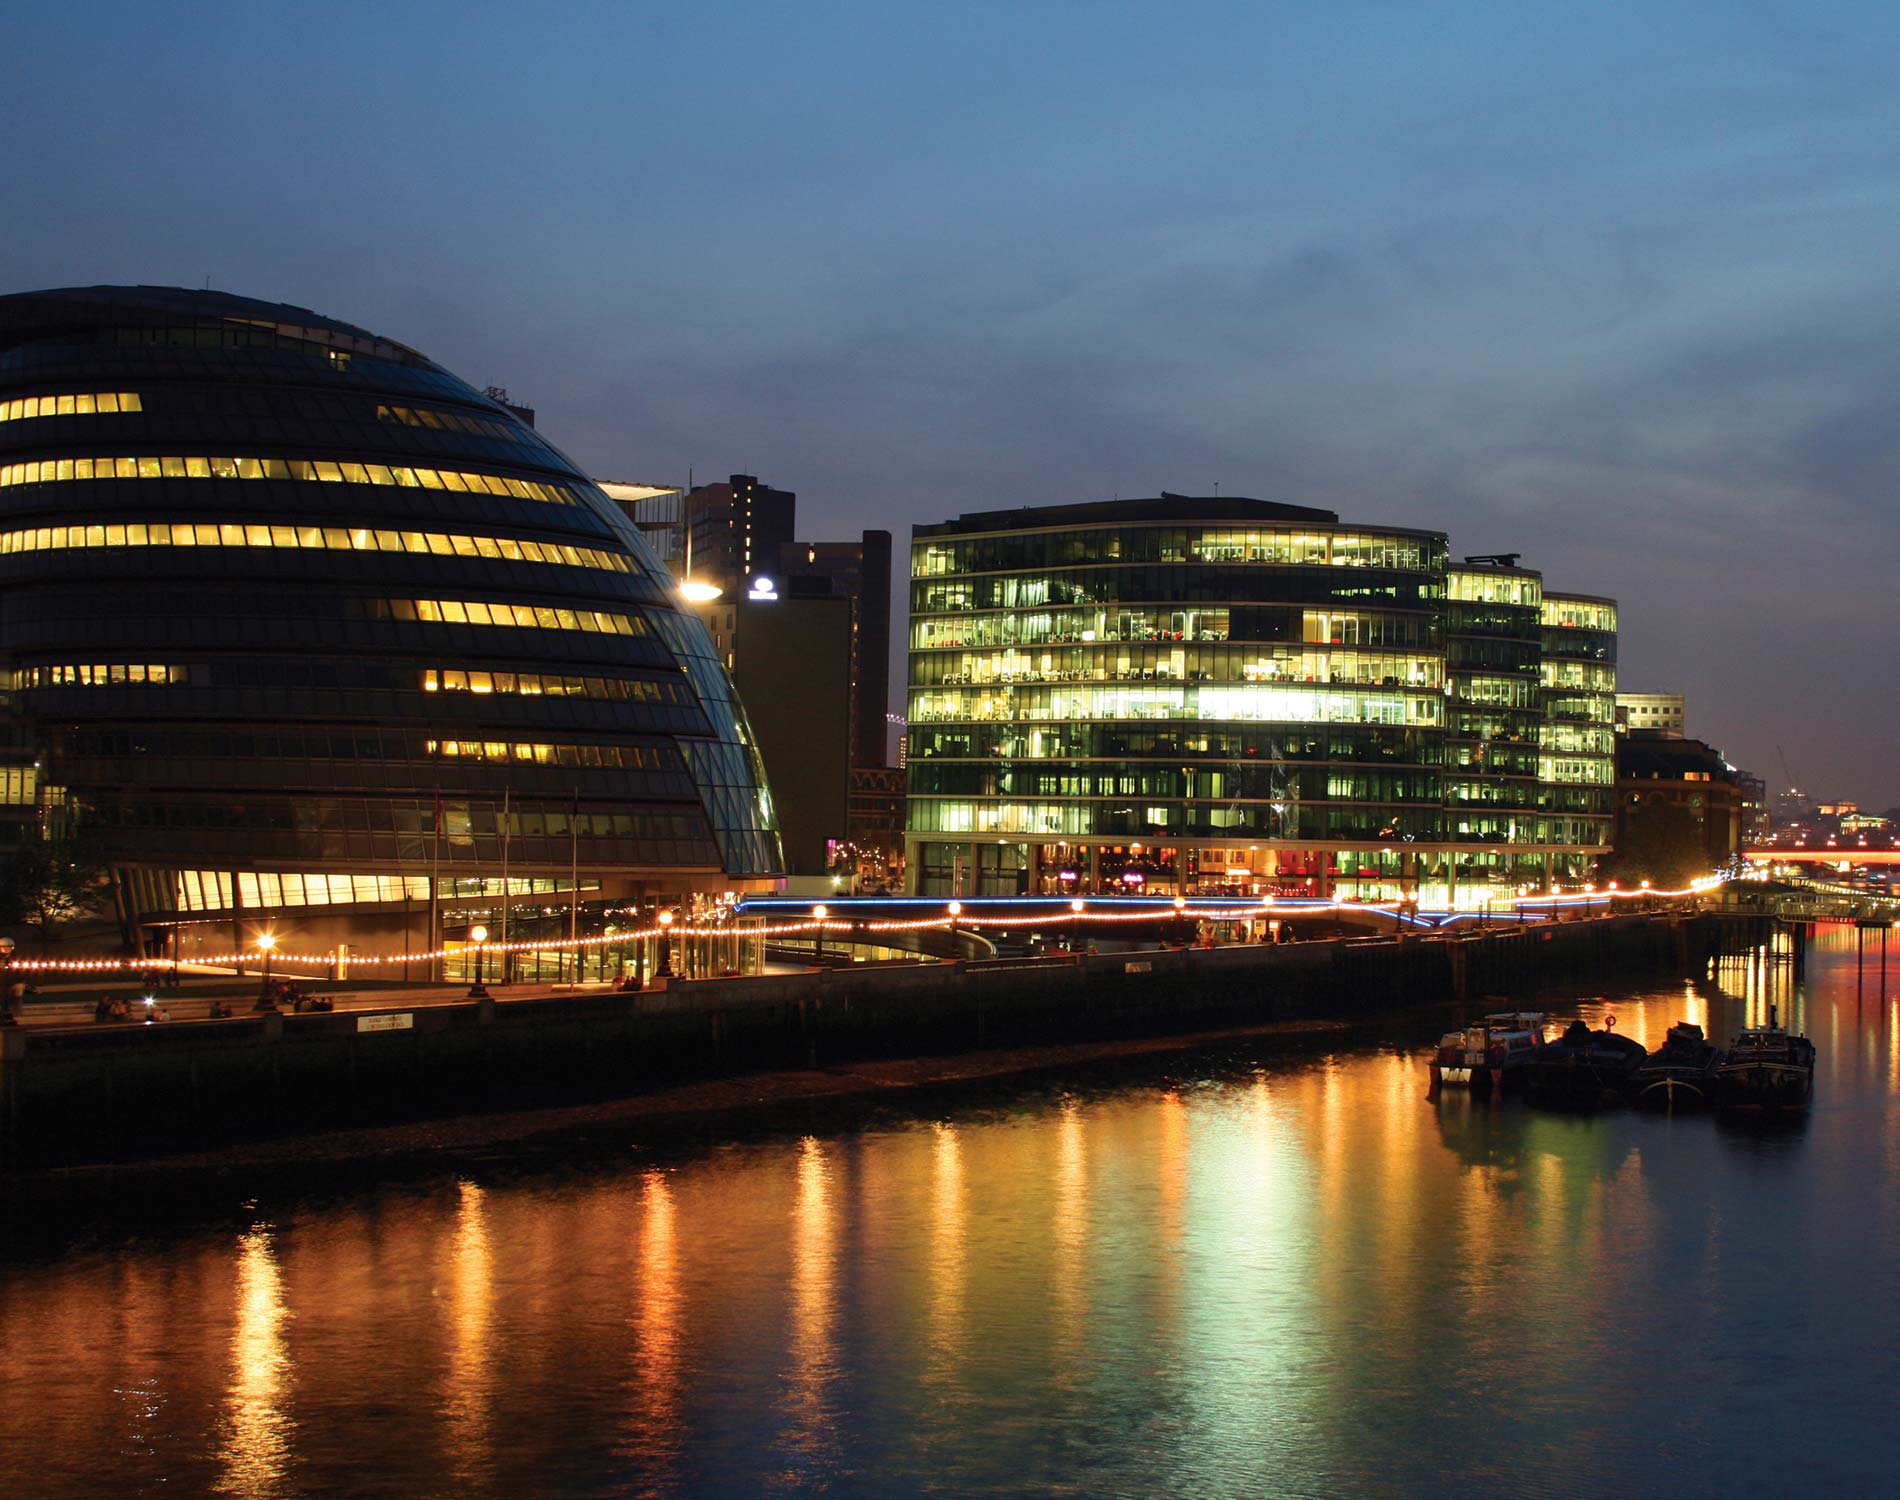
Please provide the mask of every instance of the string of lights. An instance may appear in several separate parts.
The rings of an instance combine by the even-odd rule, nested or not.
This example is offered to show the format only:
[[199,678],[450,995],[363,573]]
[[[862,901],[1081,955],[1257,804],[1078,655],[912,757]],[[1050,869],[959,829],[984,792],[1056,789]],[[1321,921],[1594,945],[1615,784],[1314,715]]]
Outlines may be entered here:
[[[347,956],[349,968],[383,968],[471,956],[585,951],[661,938],[685,939],[726,936],[753,939],[839,934],[909,933],[982,928],[1061,928],[1069,924],[1132,924],[1179,918],[1219,923],[1337,912],[1379,913],[1424,929],[1474,917],[1474,913],[1453,913],[1437,920],[1407,912],[1403,903],[1270,897],[1247,903],[1216,907],[1191,906],[1178,897],[1172,907],[1148,905],[1138,910],[1095,910],[1082,898],[1027,914],[1007,915],[965,910],[959,901],[947,902],[942,916],[877,919],[834,916],[820,903],[809,918],[741,926],[729,917],[657,922],[649,926],[583,937],[516,942],[473,942],[404,954]],[[14,958],[13,970],[43,973],[177,972],[182,969],[215,969],[259,965],[263,949],[188,958],[115,957],[78,959]],[[1725,885],[1724,877],[1708,875],[1678,890],[1586,888],[1573,892],[1518,892],[1504,900],[1506,907],[1533,909],[1634,900],[1678,900],[1705,895]],[[272,948],[273,965],[335,967],[340,957],[334,952],[300,954]]]

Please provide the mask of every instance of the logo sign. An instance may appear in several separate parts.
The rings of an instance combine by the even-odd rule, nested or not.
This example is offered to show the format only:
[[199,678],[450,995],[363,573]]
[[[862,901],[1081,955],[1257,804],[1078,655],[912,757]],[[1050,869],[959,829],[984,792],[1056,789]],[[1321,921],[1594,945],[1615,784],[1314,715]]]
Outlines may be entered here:
[[752,580],[748,598],[757,601],[776,601],[778,597],[774,580],[769,577],[759,576]]
[[363,1015],[357,1018],[357,1032],[362,1033],[408,1030],[413,1028],[413,1012],[399,1014]]

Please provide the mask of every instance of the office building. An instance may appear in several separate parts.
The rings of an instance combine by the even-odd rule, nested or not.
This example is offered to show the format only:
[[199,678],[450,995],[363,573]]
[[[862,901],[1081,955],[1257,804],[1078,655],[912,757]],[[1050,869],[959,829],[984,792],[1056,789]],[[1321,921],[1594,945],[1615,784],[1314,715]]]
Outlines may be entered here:
[[128,940],[193,927],[219,948],[259,923],[295,923],[302,943],[352,940],[388,950],[415,933],[409,911],[438,897],[500,895],[504,862],[512,894],[572,892],[571,871],[601,904],[769,887],[781,871],[777,831],[758,761],[710,643],[623,509],[507,408],[400,343],[305,310],[207,291],[98,287],[0,297],[0,666],[9,685],[10,740],[35,754],[37,812],[90,830],[106,851]]
[[925,893],[1162,891],[1400,896],[1474,904],[1519,882],[1585,880],[1608,843],[1613,793],[1614,603],[1545,593],[1537,575],[1500,556],[1451,567],[1442,533],[1342,524],[1334,512],[1241,498],[1160,498],[977,513],[915,529],[912,547],[907,836],[910,886]]
[[1681,738],[1686,734],[1685,697],[1680,693],[1632,693],[1619,691],[1615,698],[1616,729],[1620,732],[1645,731],[1664,737]]

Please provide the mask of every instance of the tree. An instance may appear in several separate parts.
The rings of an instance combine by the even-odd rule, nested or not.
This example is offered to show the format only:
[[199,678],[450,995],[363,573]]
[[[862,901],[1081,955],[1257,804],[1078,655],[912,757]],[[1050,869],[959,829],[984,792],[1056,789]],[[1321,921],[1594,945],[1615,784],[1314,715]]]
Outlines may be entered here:
[[59,840],[28,839],[17,847],[0,877],[0,909],[8,922],[24,923],[37,928],[40,946],[49,946],[59,925],[98,913],[107,898],[107,867],[84,837]]
[[1687,808],[1668,802],[1644,802],[1630,808],[1613,852],[1600,862],[1600,872],[1628,887],[1647,879],[1660,889],[1680,889],[1695,877],[1709,873],[1710,864],[1701,823]]

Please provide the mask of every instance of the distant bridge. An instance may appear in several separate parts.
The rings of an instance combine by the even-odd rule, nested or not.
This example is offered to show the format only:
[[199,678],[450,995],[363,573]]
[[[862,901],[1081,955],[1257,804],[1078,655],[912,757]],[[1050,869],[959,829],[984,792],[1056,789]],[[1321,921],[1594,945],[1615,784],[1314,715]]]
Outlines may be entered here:
[[1859,866],[1900,866],[1900,848],[1873,849],[1856,846],[1848,847],[1820,846],[1794,846],[1785,848],[1753,847],[1741,849],[1742,858],[1754,864],[1799,863],[1822,863],[1837,866],[1843,863]]

